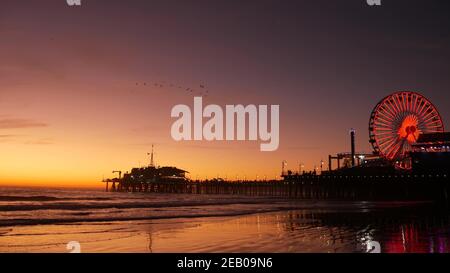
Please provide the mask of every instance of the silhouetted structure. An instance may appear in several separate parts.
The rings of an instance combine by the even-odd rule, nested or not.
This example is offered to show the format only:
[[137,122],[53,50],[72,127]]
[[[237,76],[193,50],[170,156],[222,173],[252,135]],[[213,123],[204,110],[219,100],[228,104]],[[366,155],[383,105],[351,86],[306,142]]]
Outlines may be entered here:
[[133,168],[129,173],[125,173],[122,178],[107,179],[102,182],[107,182],[107,192],[108,190],[108,183],[112,183],[111,191],[127,191],[137,186],[140,188],[146,186],[151,183],[160,183],[183,182],[188,181],[184,174],[188,173],[187,171],[173,167],[163,167],[147,166],[149,167],[137,168]]
[[[436,109],[425,97],[413,92],[398,92],[383,99],[372,112],[369,129],[370,141],[374,147],[374,153],[356,153],[355,130],[350,131],[350,152],[329,156],[329,171],[322,171],[323,161],[321,161],[321,174],[317,176],[317,170],[301,173],[302,164],[297,174],[287,169],[287,161],[282,162],[282,180],[244,181],[225,181],[221,179],[194,181],[185,177],[186,171],[173,167],[154,167],[152,149],[150,166],[142,168],[134,168],[121,179],[121,171],[118,178],[104,180],[107,184],[112,182],[112,191],[150,192],[155,193],[225,194],[237,194],[265,196],[279,196],[284,198],[366,200],[444,200],[448,203],[449,191],[448,177],[450,173],[450,133],[444,133],[441,119]],[[389,127],[388,137],[393,139],[397,145],[393,154],[384,152],[382,131]],[[395,120],[385,128],[379,124],[383,116],[397,114],[402,122]],[[406,106],[399,111],[388,108],[394,103]],[[332,160],[337,160],[337,170],[332,168]],[[428,121],[430,115],[432,123],[424,123],[421,119]]]
[[413,146],[413,149],[411,153],[413,173],[423,173],[446,174],[450,173],[450,135],[449,131],[444,133],[440,133],[424,134],[420,135],[417,141]]
[[355,137],[356,131],[353,129],[352,128],[350,132],[351,140],[351,166],[354,167],[356,166],[355,161],[356,152],[355,149]]

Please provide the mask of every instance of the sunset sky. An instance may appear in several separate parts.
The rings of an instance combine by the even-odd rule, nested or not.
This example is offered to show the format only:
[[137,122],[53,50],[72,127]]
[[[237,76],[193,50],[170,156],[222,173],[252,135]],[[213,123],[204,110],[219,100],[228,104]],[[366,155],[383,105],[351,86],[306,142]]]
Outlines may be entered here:
[[[301,161],[309,170],[332,154],[349,150],[348,132],[351,127],[357,129],[357,151],[372,152],[368,140],[368,123],[371,111],[378,101],[394,91],[408,90],[420,92],[432,101],[438,109],[447,129],[450,118],[450,31],[450,4],[446,1],[382,1],[382,7],[369,7],[364,0],[331,1],[199,0],[122,1],[104,0],[82,0],[82,7],[69,7],[64,0],[5,0],[0,5],[0,185],[103,186],[99,182],[103,176],[112,177],[112,170],[126,171],[136,166],[149,164],[147,153],[155,143],[156,164],[175,166],[190,171],[191,178],[222,177],[273,178],[281,173],[281,160],[287,160],[289,169],[297,170]],[[172,107],[177,104],[193,105],[193,95],[203,95],[204,104],[280,104],[280,148],[274,152],[260,152],[258,142],[209,142],[205,141],[175,142],[170,135]]]

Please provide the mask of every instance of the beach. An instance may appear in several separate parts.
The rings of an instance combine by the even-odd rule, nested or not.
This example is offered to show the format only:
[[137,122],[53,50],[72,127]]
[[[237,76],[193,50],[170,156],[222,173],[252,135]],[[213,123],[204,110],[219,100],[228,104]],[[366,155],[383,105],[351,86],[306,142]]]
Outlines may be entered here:
[[449,252],[450,226],[448,210],[437,211],[432,204],[421,202],[369,202],[294,200],[276,198],[223,195],[148,194],[132,193],[107,193],[100,190],[52,189],[34,188],[3,188],[0,192],[0,252],[49,252],[66,253],[71,251],[66,247],[69,242],[79,243],[81,253],[91,253],[129,252],[137,253],[200,252],[246,252],[331,253],[365,252],[367,244],[374,241],[380,243],[382,252],[397,253]]

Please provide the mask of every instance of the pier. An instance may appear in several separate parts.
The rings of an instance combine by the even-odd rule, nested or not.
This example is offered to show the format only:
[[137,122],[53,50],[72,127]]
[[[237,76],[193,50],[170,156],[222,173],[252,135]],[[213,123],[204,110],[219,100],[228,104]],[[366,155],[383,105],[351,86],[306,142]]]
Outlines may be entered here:
[[179,181],[137,182],[130,183],[122,182],[113,182],[108,191],[127,192],[168,193],[177,194],[224,194],[255,196],[266,196],[299,199],[333,200],[448,200],[449,190],[448,175],[402,175],[368,176],[324,175],[299,175],[285,176],[283,180],[261,181],[220,181],[216,180],[194,181],[189,180]]
[[[106,180],[106,191],[195,194],[226,194],[256,196],[268,196],[297,199],[332,200],[396,200],[448,201],[449,194],[450,156],[450,132],[445,132],[440,114],[429,100],[416,92],[403,91],[392,94],[382,99],[373,109],[369,122],[369,139],[373,149],[372,153],[356,152],[356,129],[350,129],[350,151],[328,156],[328,171],[323,171],[324,161],[320,161],[320,175],[318,175],[319,168],[315,166],[312,172],[302,172],[303,164],[301,164],[298,173],[286,169],[287,161],[282,161],[282,180],[226,181],[218,178],[211,180],[191,180],[186,177],[187,171],[174,167],[155,167],[153,155],[153,144],[150,160],[150,165],[146,167],[134,168],[122,176],[122,171],[113,171],[118,177]],[[333,159],[338,167],[333,170]]]

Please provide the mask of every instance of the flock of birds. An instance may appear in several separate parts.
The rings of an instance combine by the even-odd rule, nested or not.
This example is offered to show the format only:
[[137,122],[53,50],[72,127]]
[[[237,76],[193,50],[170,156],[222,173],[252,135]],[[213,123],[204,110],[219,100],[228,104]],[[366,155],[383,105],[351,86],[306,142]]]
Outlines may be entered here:
[[[200,84],[195,88],[178,85],[172,83],[168,83],[164,81],[160,82],[155,82],[150,84],[156,88],[168,88],[180,90],[190,94],[194,94],[197,96],[207,97],[209,95],[209,91],[205,84]],[[149,86],[148,82],[136,82],[135,86]]]

